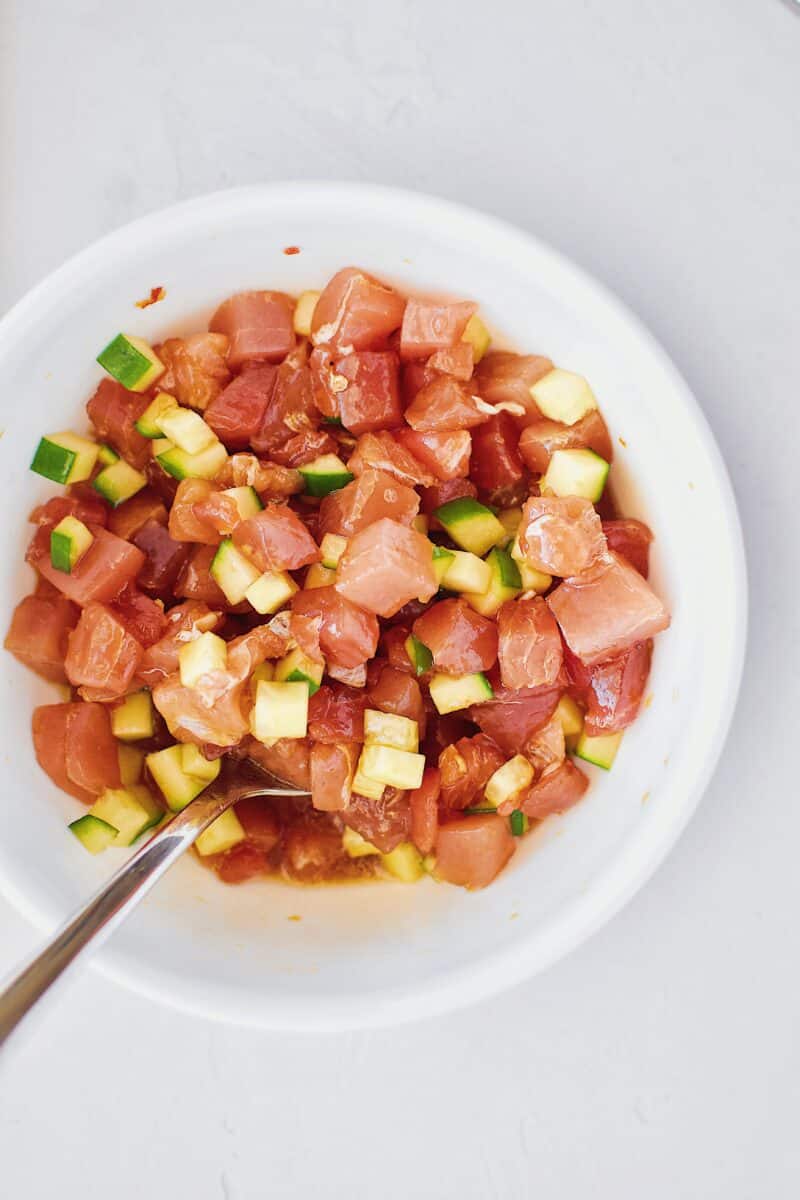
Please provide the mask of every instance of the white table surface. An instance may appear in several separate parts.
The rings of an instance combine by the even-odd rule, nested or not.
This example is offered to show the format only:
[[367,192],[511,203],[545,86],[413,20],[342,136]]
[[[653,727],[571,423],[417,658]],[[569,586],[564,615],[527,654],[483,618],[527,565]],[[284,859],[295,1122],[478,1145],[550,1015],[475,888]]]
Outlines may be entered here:
[[[647,1200],[790,1198],[800,1190],[798,993],[800,814],[796,759],[800,657],[798,524],[800,199],[798,116],[800,15],[780,0],[535,0],[478,4],[407,0],[402,5],[141,0],[134,6],[100,0],[4,0],[0,3],[1,311],[72,252],[129,219],[185,197],[224,186],[290,177],[341,177],[404,184],[469,202],[530,228],[595,273],[639,312],[678,362],[708,415],[733,474],[748,542],[752,604],[751,638],[741,701],[721,767],[686,835],[652,882],[602,933],[544,976],[483,1007],[396,1031],[329,1037],[275,1036],[213,1025],[154,1006],[83,969],[32,1038],[21,1037],[0,1065],[0,1192],[9,1199],[191,1196],[195,1200],[308,1197],[571,1200],[588,1194]],[[36,945],[37,933],[0,901],[0,969]]]

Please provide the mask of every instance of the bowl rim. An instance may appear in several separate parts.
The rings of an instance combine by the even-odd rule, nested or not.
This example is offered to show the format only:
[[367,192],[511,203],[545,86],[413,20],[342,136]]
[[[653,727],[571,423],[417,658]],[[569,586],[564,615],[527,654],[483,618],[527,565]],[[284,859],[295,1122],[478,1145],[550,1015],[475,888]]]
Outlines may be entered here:
[[[748,612],[747,570],[741,525],[729,473],[701,407],[668,354],[641,320],[601,282],[533,234],[489,213],[423,192],[369,183],[303,180],[266,183],[214,191],[160,209],[125,224],[83,248],[35,285],[0,320],[0,357],[50,309],[116,255],[128,251],[150,233],[187,220],[199,221],[220,211],[292,199],[324,206],[327,200],[414,212],[414,220],[434,227],[445,221],[478,225],[493,237],[518,243],[546,263],[577,292],[591,298],[625,326],[657,363],[706,453],[723,520],[717,535],[725,541],[733,585],[728,594],[733,635],[722,688],[730,700],[718,710],[707,744],[713,748],[676,804],[662,807],[659,818],[632,836],[583,892],[548,922],[544,937],[540,931],[464,967],[412,987],[365,996],[361,1005],[337,998],[312,999],[306,1004],[262,1007],[221,984],[202,993],[158,968],[134,970],[127,960],[103,947],[88,960],[103,975],[147,998],[198,1016],[259,1028],[313,1032],[389,1026],[438,1015],[482,1001],[541,972],[586,940],[626,904],[662,863],[689,822],[717,767],[734,714],[744,665]],[[23,871],[16,872],[0,853],[0,893],[37,928],[48,933],[64,920],[27,886]]]

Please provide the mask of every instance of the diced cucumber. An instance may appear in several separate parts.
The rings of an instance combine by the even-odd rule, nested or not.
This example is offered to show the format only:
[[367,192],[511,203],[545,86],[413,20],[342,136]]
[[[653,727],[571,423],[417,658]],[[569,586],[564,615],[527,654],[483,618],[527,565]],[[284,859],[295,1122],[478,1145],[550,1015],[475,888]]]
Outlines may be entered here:
[[512,835],[516,837],[522,836],[527,833],[530,827],[530,821],[527,815],[520,810],[514,810],[510,815],[509,822]]
[[411,883],[416,882],[425,875],[422,857],[414,845],[408,841],[400,844],[391,851],[381,855],[382,866],[393,876],[401,882]]
[[90,810],[90,814],[117,828],[118,832],[113,843],[120,846],[129,846],[143,833],[161,820],[163,811],[153,798],[148,788],[142,785],[133,785],[116,789],[106,788]]
[[220,773],[221,767],[221,762],[219,758],[211,760],[207,759],[196,745],[187,743],[181,746],[181,762],[182,770],[188,775],[209,783],[214,781]]
[[120,333],[101,351],[96,360],[108,373],[128,390],[141,393],[146,391],[164,371],[164,366],[150,346],[141,338]]
[[456,553],[438,545],[434,545],[432,555],[434,572],[438,585],[442,587],[444,577],[452,563]]
[[417,676],[421,676],[431,669],[433,665],[433,657],[430,649],[411,633],[404,643],[407,654]]
[[124,743],[120,743],[117,747],[121,785],[126,786],[138,783],[141,778],[144,756],[144,751],[135,746]]
[[201,678],[211,672],[225,670],[227,663],[227,643],[214,632],[206,631],[191,641],[181,645],[178,652],[179,667],[181,684],[188,688],[195,687]]
[[136,494],[146,486],[147,480],[145,474],[130,466],[123,458],[111,465],[104,468],[95,478],[92,485],[96,491],[102,495],[115,508]]
[[552,584],[552,576],[537,570],[528,563],[521,550],[518,535],[511,546],[510,553],[517,565],[519,571],[523,589],[527,591],[533,591],[540,594],[546,592]]
[[164,453],[175,448],[173,444],[168,438],[158,437],[151,440],[151,451],[153,458],[158,458],[160,454]]
[[486,326],[476,313],[468,321],[462,336],[462,341],[470,343],[473,349],[473,362],[476,364],[481,361],[487,350],[491,340],[489,332]]
[[599,405],[586,379],[581,376],[560,368],[554,368],[530,387],[529,391],[542,415],[548,419],[572,426]]
[[52,529],[50,537],[50,553],[51,563],[54,568],[65,573],[70,573],[89,548],[94,540],[94,536],[84,523],[73,516],[66,516]]
[[120,456],[109,444],[101,443],[98,448],[97,462],[104,466],[108,466],[120,460]]
[[143,689],[125,697],[123,701],[111,711],[111,724],[113,735],[122,741],[130,742],[149,738],[153,736],[155,731],[154,712],[150,691]]
[[425,536],[427,536],[429,531],[429,518],[424,514],[419,514],[414,517],[411,524],[411,528]]
[[[448,590],[481,594],[487,591],[491,582],[491,565],[471,552],[462,551],[449,552],[452,560],[446,565],[441,583]],[[433,568],[436,569],[436,561]]]
[[215,433],[198,413],[186,408],[176,406],[168,409],[156,419],[163,434],[182,450],[191,455],[196,455],[218,441]]
[[258,682],[262,680],[271,681],[274,677],[274,665],[270,662],[264,662],[255,668],[250,678],[250,693],[252,702],[255,703]]
[[583,732],[578,739],[575,751],[576,756],[606,770],[611,769],[619,748],[623,736],[622,732],[603,736],[589,737]]
[[443,715],[455,711],[492,699],[494,694],[491,685],[485,675],[481,673],[459,676],[436,674],[431,680],[429,686],[430,695],[439,713]]
[[271,571],[261,574],[257,573],[257,577],[246,589],[244,595],[248,601],[257,612],[263,615],[276,613],[300,588],[287,572],[277,571]]
[[471,497],[461,497],[448,502],[436,509],[434,515],[446,530],[451,539],[460,547],[479,556],[486,554],[489,549],[505,539],[506,532],[502,524],[491,510]]
[[275,663],[273,679],[277,682],[299,682],[304,683],[308,686],[309,697],[319,690],[324,672],[324,664],[308,657],[299,648],[295,648]]
[[44,436],[39,443],[30,467],[32,471],[54,482],[66,485],[85,481],[90,477],[95,467],[100,447],[94,442],[70,432],[61,432]]
[[342,835],[342,847],[347,855],[352,858],[357,858],[381,854],[379,850],[365,839],[352,828],[345,826]]
[[502,804],[517,797],[531,785],[534,775],[533,767],[523,755],[517,754],[494,772],[487,782],[485,789],[485,800],[492,808],[497,808]]
[[108,848],[116,839],[118,831],[114,826],[88,812],[87,814],[69,824],[69,828],[87,850],[92,854],[97,854]]
[[175,445],[158,454],[157,459],[166,472],[178,479],[193,478],[213,479],[220,473],[228,458],[226,449],[219,441],[215,442],[196,454],[190,454]]
[[263,510],[264,506],[256,489],[251,486],[242,486],[224,490],[222,494],[232,498],[236,506],[241,520],[246,520]]
[[224,812],[202,833],[198,837],[195,844],[198,854],[204,857],[225,852],[245,839],[246,835],[243,827],[233,808],[229,808]]
[[506,601],[516,598],[522,592],[522,582],[517,563],[506,550],[495,547],[487,557],[486,562],[490,569],[490,583],[487,591],[481,594],[465,592],[464,597],[475,610],[485,616],[494,616]]
[[293,325],[295,333],[304,337],[311,337],[311,325],[315,308],[321,292],[308,290],[300,294],[295,307],[293,317]]
[[547,470],[540,480],[540,491],[543,496],[550,495],[559,497],[576,496],[585,498],[595,503],[600,500],[606,483],[610,467],[609,463],[591,450],[586,449],[558,450],[552,454]]
[[417,789],[421,784],[426,762],[425,755],[410,752],[389,746],[371,744],[364,747],[361,758],[360,765],[364,775],[376,782],[402,790]]
[[522,510],[519,506],[500,511],[497,515],[500,522],[505,528],[509,542],[513,542],[517,534],[522,517]]
[[326,532],[320,544],[320,549],[322,556],[322,565],[328,568],[336,568],[348,544],[348,539],[343,536]]
[[313,496],[322,497],[345,486],[353,480],[354,476],[346,467],[340,458],[334,454],[327,454],[319,457],[312,462],[297,468],[304,479],[306,493]]
[[364,755],[364,751],[362,751],[353,780],[351,790],[352,792],[370,799],[379,800],[382,798],[384,791],[384,785],[368,777],[363,770]]
[[582,733],[584,721],[583,712],[574,700],[569,695],[563,695],[559,701],[554,714],[560,720],[565,738],[576,737]]
[[364,745],[380,745],[414,753],[419,750],[419,730],[417,721],[398,715],[368,708],[364,712]]
[[210,565],[210,573],[225,595],[231,605],[237,605],[244,599],[249,588],[257,581],[263,578],[259,570],[236,546],[230,538],[222,541]]
[[154,398],[135,423],[136,430],[143,436],[149,439],[162,439],[164,434],[159,423],[160,418],[168,412],[179,408],[175,397],[165,392],[158,392]]
[[272,681],[260,681],[257,686],[256,699],[251,715],[251,732],[259,740],[286,738],[305,738],[307,731],[309,688],[306,682]]
[[189,775],[182,768],[182,744],[175,744],[163,750],[146,755],[146,763],[149,771],[165,798],[170,809],[176,812],[181,810],[206,788],[207,784],[205,780]]
[[305,590],[312,590],[323,587],[331,586],[336,581],[336,570],[329,568],[318,562],[310,565],[307,571],[304,583]]

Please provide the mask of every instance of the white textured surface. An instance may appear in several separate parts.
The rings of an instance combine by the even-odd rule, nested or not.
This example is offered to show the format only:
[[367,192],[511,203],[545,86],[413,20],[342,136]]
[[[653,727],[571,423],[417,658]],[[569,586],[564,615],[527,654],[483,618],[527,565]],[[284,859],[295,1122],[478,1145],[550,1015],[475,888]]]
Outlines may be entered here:
[[[463,3],[414,2],[387,11],[374,4],[137,4],[4,0],[0,30],[0,114],[4,164],[0,307],[5,307],[69,253],[133,216],[200,191],[270,178],[338,176],[407,184],[469,202],[527,226],[592,270],[637,310],[673,354],[711,420],[734,477],[747,535],[753,593],[751,644],[740,706],[724,761],[693,823],[657,877],[608,928],[551,972],[482,1009],[394,1032],[306,1039],[221,1028],[152,1007],[83,970],[30,1037],[23,1034],[0,1065],[0,1149],[5,1193],[17,1198],[191,1195],[197,1200],[308,1196],[482,1198],[617,1196],[649,1199],[794,1197],[800,1187],[797,921],[800,824],[793,761],[800,661],[797,529],[797,280],[800,275],[800,209],[796,93],[800,20],[779,0],[674,0],[497,4],[477,19]],[[3,968],[34,946],[37,936],[5,906],[0,911]]]

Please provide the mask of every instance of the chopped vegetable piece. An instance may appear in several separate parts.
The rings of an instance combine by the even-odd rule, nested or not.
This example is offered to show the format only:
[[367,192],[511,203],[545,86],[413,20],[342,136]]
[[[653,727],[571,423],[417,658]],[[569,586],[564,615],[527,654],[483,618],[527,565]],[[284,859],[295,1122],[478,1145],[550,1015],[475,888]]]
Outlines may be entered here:
[[99,445],[98,450],[97,460],[102,466],[107,466],[119,461],[120,455],[109,445],[104,443]]
[[280,682],[284,681],[305,683],[308,688],[309,697],[314,695],[318,691],[321,684],[324,671],[324,663],[311,659],[300,648],[295,648],[275,664],[273,677],[275,681]]
[[619,747],[624,733],[618,733],[592,737],[582,733],[578,740],[575,750],[576,756],[606,770],[610,770],[619,749]]
[[347,538],[337,534],[330,533],[326,533],[323,538],[320,544],[320,549],[322,557],[322,565],[327,568],[335,568],[347,548],[348,542]]
[[179,409],[175,397],[166,392],[158,392],[139,418],[135,422],[135,428],[142,436],[151,440],[163,439],[165,435],[160,424],[160,418],[168,412]]
[[183,768],[182,745],[176,744],[163,750],[148,754],[145,761],[149,772],[164,796],[171,811],[178,812],[188,804],[206,788],[208,781],[186,773]]
[[522,584],[523,590],[542,594],[548,591],[552,585],[553,580],[551,575],[537,570],[527,560],[521,552],[518,536],[512,544],[510,551],[511,556],[517,564]]
[[300,473],[304,479],[306,492],[311,495],[321,497],[326,495],[345,486],[353,480],[354,476],[336,454],[326,454],[299,468]]
[[50,555],[52,566],[57,570],[70,574],[74,567],[90,547],[94,539],[93,535],[83,522],[72,516],[65,516],[52,530],[50,536]]
[[530,824],[528,816],[520,810],[514,810],[510,815],[509,821],[511,831],[513,836],[518,837],[522,836],[528,832]]
[[141,740],[152,737],[155,731],[153,706],[149,690],[140,690],[125,697],[111,712],[111,721],[112,731],[115,737],[125,742]]
[[182,645],[178,653],[180,680],[183,687],[194,687],[205,676],[213,672],[225,670],[227,663],[227,643],[213,632],[205,631],[197,638]]
[[233,808],[229,808],[214,821],[196,839],[195,846],[199,855],[205,857],[226,852],[236,845],[245,840],[247,834]]
[[122,743],[118,747],[118,758],[120,781],[123,786],[127,786],[138,783],[141,778],[145,755],[144,751],[134,746]]
[[534,773],[531,764],[524,755],[518,754],[504,764],[493,773],[485,787],[485,798],[487,803],[495,809],[515,799],[532,784]]
[[352,785],[352,790],[354,794],[378,801],[382,799],[385,789],[384,784],[369,777],[364,770],[364,753],[362,752],[358,762]]
[[488,349],[491,339],[488,329],[479,316],[475,312],[468,321],[461,339],[472,346],[473,354],[473,360],[475,364],[479,363]]
[[196,454],[191,454],[174,445],[157,453],[157,460],[167,473],[180,480],[188,478],[215,479],[227,462],[228,456],[224,446],[219,441],[215,441]]
[[434,515],[459,547],[480,556],[505,539],[505,529],[490,509],[469,497],[461,497],[447,503],[436,509]]
[[244,599],[252,585],[264,578],[252,561],[245,557],[231,539],[225,539],[221,543],[211,563],[210,574],[222,590],[229,603],[235,606]]
[[181,745],[181,767],[186,774],[209,783],[214,781],[220,773],[221,767],[221,762],[219,758],[211,760],[204,756],[198,746],[190,743]]
[[407,654],[417,676],[423,675],[433,667],[433,657],[429,648],[425,645],[415,636],[411,633],[404,643]]
[[115,842],[119,831],[113,826],[91,814],[87,814],[71,823],[68,827],[81,843],[90,853],[95,854],[102,852]]
[[349,857],[354,858],[364,857],[381,854],[379,850],[365,839],[352,828],[345,826],[342,836],[342,843],[344,851]]
[[582,732],[584,721],[583,714],[580,708],[570,696],[564,694],[559,701],[555,714],[561,722],[565,738],[572,738],[577,736]]
[[417,722],[406,717],[367,708],[364,713],[364,745],[380,745],[414,753],[418,753],[419,743],[419,728]]
[[[433,550],[433,567],[437,583],[441,588],[445,576],[448,570],[453,564],[455,555],[463,552],[450,551],[438,545],[434,545]],[[478,562],[483,562],[476,556],[471,556]],[[458,590],[454,584],[454,590]]]
[[321,563],[314,563],[308,569],[305,577],[304,586],[306,590],[331,586],[336,582],[336,570],[326,567]]
[[99,451],[99,445],[72,433],[64,432],[50,435],[42,438],[35,453],[30,469],[36,473],[54,482],[62,484],[73,484],[87,480],[93,472]]
[[90,810],[90,815],[100,819],[118,830],[112,844],[123,846],[130,846],[146,831],[158,823],[163,815],[163,811],[153,798],[149,788],[135,784],[124,788],[104,790]]
[[415,846],[409,842],[404,842],[385,854],[381,855],[382,866],[395,878],[402,882],[409,883],[416,882],[425,875],[422,857]]
[[494,616],[506,603],[519,595],[522,590],[522,581],[518,565],[507,551],[496,546],[487,557],[486,563],[490,571],[489,587],[482,592],[475,593],[468,591],[464,593],[464,598],[476,612],[486,617]]
[[255,488],[251,486],[240,486],[224,490],[222,495],[230,498],[235,504],[240,520],[246,520],[263,510],[264,506]]
[[360,761],[360,769],[368,778],[400,790],[412,789],[420,787],[425,767],[425,759],[424,755],[381,745],[365,745]]
[[127,389],[139,393],[145,392],[164,373],[164,365],[149,345],[140,338],[120,333],[99,354],[96,361],[118,382]]
[[260,681],[257,688],[255,705],[251,717],[251,730],[254,737],[263,742],[275,738],[305,738],[307,731],[309,689],[306,682],[290,682]]
[[567,425],[574,425],[590,412],[598,407],[596,399],[586,379],[569,371],[555,367],[530,387],[530,392],[541,414],[548,419]]
[[287,572],[277,571],[268,571],[259,576],[246,589],[244,596],[256,611],[263,615],[274,614],[299,591],[299,587]]
[[562,497],[569,496],[581,496],[596,504],[603,494],[609,471],[609,463],[590,450],[579,449],[577,450],[557,450],[553,454],[546,472],[540,480],[540,491],[542,496],[550,495]]
[[190,409],[175,406],[166,408],[156,419],[163,435],[169,439],[182,450],[191,455],[197,454],[218,441],[216,434],[199,414]]
[[459,676],[453,676],[438,674],[431,679],[429,686],[430,695],[439,713],[445,714],[467,708],[471,705],[492,699],[494,694],[492,687],[485,675],[478,673]]
[[310,337],[314,312],[321,292],[313,291],[305,291],[298,297],[293,316],[293,327],[296,334],[305,337]]
[[147,483],[147,476],[131,466],[124,460],[120,460],[104,468],[93,481],[92,486],[115,508],[131,498],[144,488]]

